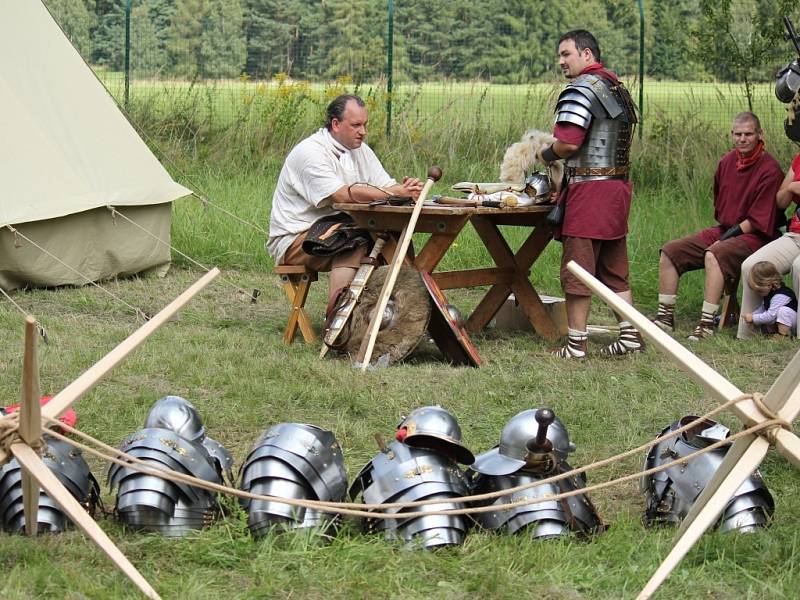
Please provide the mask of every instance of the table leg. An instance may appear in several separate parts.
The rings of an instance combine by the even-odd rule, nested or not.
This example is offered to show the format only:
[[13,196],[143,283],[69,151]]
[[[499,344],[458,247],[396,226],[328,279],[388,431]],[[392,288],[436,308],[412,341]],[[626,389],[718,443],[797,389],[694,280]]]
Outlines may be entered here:
[[511,292],[515,294],[520,306],[530,321],[536,332],[542,337],[550,341],[557,339],[561,335],[541,302],[538,294],[530,282],[528,276],[529,268],[540,255],[550,238],[549,229],[540,226],[535,228],[515,256],[503,237],[498,227],[488,219],[475,216],[472,220],[475,229],[498,267],[513,268],[512,284],[497,284],[491,288],[469,319],[467,325],[469,331],[476,331],[485,326],[500,308]]

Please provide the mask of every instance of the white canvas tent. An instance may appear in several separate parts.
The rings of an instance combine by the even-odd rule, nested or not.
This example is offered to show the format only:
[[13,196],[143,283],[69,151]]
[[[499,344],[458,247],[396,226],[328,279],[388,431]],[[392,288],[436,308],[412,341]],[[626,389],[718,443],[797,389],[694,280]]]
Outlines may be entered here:
[[82,277],[7,229],[8,224],[59,258],[65,264],[94,280],[152,270],[166,272],[170,259],[170,248],[121,218],[114,219],[107,206],[112,206],[160,239],[170,242],[171,202],[192,192],[174,181],[144,143],[39,0],[1,0],[0,5],[0,108],[3,122],[0,145],[0,287],[7,290],[26,285],[46,286],[87,283]]

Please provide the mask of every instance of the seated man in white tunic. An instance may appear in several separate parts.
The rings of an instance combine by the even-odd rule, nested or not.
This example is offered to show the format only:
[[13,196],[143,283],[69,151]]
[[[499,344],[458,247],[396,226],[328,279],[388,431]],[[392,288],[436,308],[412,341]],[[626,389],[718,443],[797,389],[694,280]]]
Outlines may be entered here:
[[278,265],[303,265],[316,271],[330,271],[329,290],[329,308],[341,288],[349,285],[368,250],[366,236],[360,246],[358,240],[351,240],[342,251],[325,256],[308,254],[303,247],[313,225],[318,222],[337,227],[337,212],[331,206],[336,202],[367,203],[392,195],[418,198],[423,186],[419,179],[404,177],[400,184],[386,172],[373,151],[364,141],[367,133],[368,112],[362,99],[354,95],[340,95],[327,106],[327,120],[325,126],[295,146],[288,155],[279,176],[272,202],[267,250]]

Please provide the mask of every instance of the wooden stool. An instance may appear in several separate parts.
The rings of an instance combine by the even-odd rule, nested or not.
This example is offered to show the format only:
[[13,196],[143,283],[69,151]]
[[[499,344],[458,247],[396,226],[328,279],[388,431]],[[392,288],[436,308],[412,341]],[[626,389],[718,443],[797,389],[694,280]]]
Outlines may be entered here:
[[274,267],[273,272],[278,274],[287,296],[291,308],[283,338],[284,344],[289,345],[293,343],[298,326],[306,343],[313,343],[316,339],[315,333],[304,307],[311,283],[318,280],[318,273],[303,266],[279,265]]
[[738,327],[738,323],[740,314],[740,306],[738,302],[737,295],[739,280],[738,278],[734,281],[726,281],[720,307],[720,318],[718,328],[720,330],[726,327],[733,326]]

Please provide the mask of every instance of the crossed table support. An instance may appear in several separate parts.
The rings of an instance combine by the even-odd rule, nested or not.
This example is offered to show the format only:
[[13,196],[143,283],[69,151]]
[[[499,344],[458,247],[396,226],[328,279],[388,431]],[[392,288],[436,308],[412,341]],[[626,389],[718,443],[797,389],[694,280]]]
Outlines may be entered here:
[[[796,467],[800,470],[800,438],[788,429],[778,427],[741,437],[733,443],[712,479],[699,496],[679,528],[674,547],[639,594],[638,600],[649,599],[707,529],[715,523],[737,489],[761,463],[771,444]],[[654,345],[662,350],[712,396],[723,402],[728,402],[742,396],[742,391],[614,293],[576,263],[570,261],[568,269],[609,305],[612,309],[626,318]],[[763,404],[771,414],[767,414],[751,399],[744,400],[733,405],[731,409],[747,428],[777,418],[790,425],[800,415],[800,352],[798,352],[766,393]]]
[[[482,330],[502,306],[511,293],[515,294],[521,308],[538,334],[549,341],[557,339],[560,335],[529,279],[529,273],[551,238],[551,232],[544,222],[551,206],[539,206],[513,208],[459,207],[425,204],[416,225],[415,232],[432,234],[413,259],[414,268],[430,274],[442,290],[483,286],[492,286],[466,321],[466,328],[471,334]],[[399,206],[336,203],[333,208],[350,214],[360,226],[374,232],[388,232],[394,237],[385,244],[382,254],[390,261],[396,247],[394,241],[407,222],[413,207]],[[438,265],[468,222],[472,224],[496,265],[492,267],[449,271],[435,271]],[[514,254],[499,228],[503,225],[529,228],[530,232],[519,250]]]

